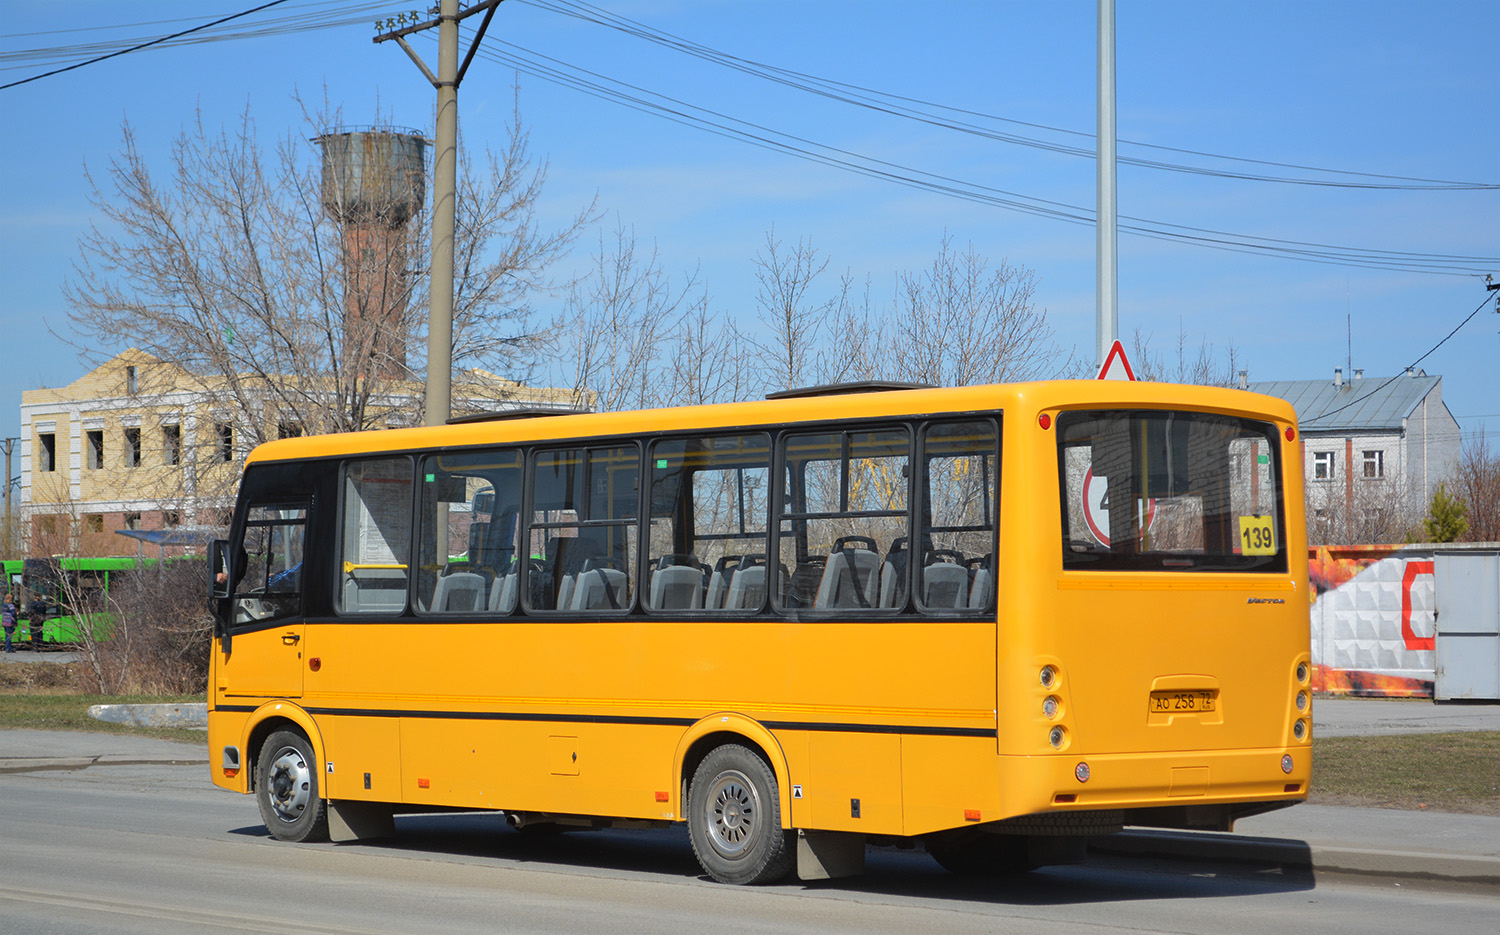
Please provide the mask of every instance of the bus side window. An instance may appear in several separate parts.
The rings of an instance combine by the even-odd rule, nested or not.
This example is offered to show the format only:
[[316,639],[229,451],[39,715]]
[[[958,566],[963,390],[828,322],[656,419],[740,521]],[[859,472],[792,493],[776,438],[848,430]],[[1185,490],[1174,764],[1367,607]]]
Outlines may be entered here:
[[908,549],[911,432],[903,426],[882,429],[782,436],[782,460],[785,465],[787,492],[782,504],[777,545],[778,582],[773,589],[778,609],[793,610],[898,613],[906,610],[904,591],[896,587],[902,553]]
[[[757,434],[663,440],[653,445],[648,463],[652,469],[649,505],[646,579],[641,583],[645,606],[652,611],[724,611],[754,614],[763,606],[769,483],[769,435]],[[742,569],[748,574],[733,584]]]
[[484,450],[428,455],[422,459],[417,476],[421,490],[419,525],[419,553],[416,587],[418,613],[438,614],[510,614],[517,605],[520,563],[517,523],[521,492],[521,455],[517,450]]
[[997,519],[998,433],[995,423],[989,420],[932,423],[923,428],[923,470],[920,487],[920,552],[914,549],[909,555],[915,571],[917,609],[926,613],[950,613],[966,610],[991,610],[995,605],[995,564]]
[[406,456],[351,462],[344,469],[342,524],[340,536],[338,609],[344,613],[394,615],[405,610],[409,575],[413,483],[411,462]]
[[531,551],[523,597],[527,610],[552,610],[589,614],[624,614],[632,608],[636,590],[634,586],[639,530],[639,449],[634,443],[618,446],[544,451],[534,454],[531,473],[532,513],[528,539]]

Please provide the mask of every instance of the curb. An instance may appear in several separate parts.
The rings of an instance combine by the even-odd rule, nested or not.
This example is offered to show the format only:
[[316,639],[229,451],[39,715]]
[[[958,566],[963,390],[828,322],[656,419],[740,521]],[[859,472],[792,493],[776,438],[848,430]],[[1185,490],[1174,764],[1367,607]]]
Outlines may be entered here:
[[110,704],[94,705],[89,708],[89,715],[99,721],[148,727],[194,729],[207,730],[206,703],[188,703],[184,704],[144,704],[128,705]]
[[0,774],[46,771],[73,771],[99,766],[139,766],[144,765],[199,766],[207,765],[207,759],[183,759],[167,757],[134,757],[106,755],[105,756],[77,757],[0,758]]
[[1117,835],[1090,838],[1089,850],[1100,853],[1194,861],[1222,861],[1273,866],[1318,874],[1342,874],[1405,881],[1432,881],[1500,891],[1500,857],[1407,851],[1365,849],[1311,844],[1293,839],[1241,837],[1220,834],[1149,831],[1128,831]]

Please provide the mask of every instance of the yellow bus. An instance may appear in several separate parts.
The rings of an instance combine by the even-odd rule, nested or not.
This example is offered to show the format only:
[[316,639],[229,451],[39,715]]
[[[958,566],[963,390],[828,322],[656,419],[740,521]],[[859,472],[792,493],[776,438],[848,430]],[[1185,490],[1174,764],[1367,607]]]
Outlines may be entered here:
[[1294,411],[1281,400],[1228,389],[1101,381],[1062,381],[955,388],[850,385],[793,391],[759,402],[605,414],[502,413],[442,426],[271,441],[248,458],[229,539],[214,546],[216,632],[208,696],[212,781],[257,798],[267,829],[283,841],[348,840],[393,833],[397,813],[496,809],[515,829],[685,825],[705,873],[730,884],[859,873],[868,842],[919,844],[955,872],[1009,871],[1080,859],[1086,837],[1131,825],[1229,830],[1237,818],[1305,800],[1311,764],[1311,692],[1301,457]]

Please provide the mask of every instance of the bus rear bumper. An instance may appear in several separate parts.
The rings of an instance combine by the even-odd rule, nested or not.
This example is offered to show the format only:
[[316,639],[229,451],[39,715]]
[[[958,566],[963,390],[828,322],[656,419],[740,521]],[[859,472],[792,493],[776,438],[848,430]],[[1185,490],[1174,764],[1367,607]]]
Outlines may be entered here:
[[1006,808],[1013,815],[1031,815],[1121,809],[1125,825],[1231,831],[1234,820],[1296,803],[1307,798],[1311,768],[1311,749],[1305,746],[1216,751],[1028,757],[1000,757],[1017,780],[1004,786],[1017,795]]

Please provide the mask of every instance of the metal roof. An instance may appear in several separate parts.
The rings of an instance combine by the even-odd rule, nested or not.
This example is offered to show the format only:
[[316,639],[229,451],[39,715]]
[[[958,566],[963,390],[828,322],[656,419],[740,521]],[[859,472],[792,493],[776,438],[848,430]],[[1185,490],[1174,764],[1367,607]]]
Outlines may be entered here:
[[203,545],[217,538],[222,538],[224,533],[223,528],[201,527],[177,527],[163,530],[138,530],[126,529],[114,530],[118,534],[160,546],[194,546]]
[[1393,377],[1365,377],[1353,380],[1346,379],[1337,387],[1332,379],[1249,383],[1248,390],[1285,399],[1296,410],[1303,432],[1401,430],[1403,422],[1441,382],[1441,376],[1429,376],[1419,368],[1413,375],[1403,373]]

